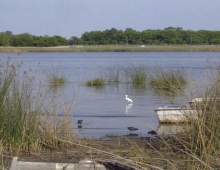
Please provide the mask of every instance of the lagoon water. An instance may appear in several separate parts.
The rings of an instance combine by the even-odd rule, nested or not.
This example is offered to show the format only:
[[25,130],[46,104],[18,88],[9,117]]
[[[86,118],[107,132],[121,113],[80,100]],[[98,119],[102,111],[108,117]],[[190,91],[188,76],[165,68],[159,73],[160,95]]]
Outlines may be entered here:
[[[41,80],[48,89],[47,94],[55,98],[58,91],[64,101],[66,102],[74,100],[74,104],[71,112],[73,115],[73,124],[82,137],[98,138],[103,137],[108,134],[129,134],[128,126],[133,126],[139,129],[135,132],[141,136],[147,136],[147,132],[153,129],[165,128],[158,123],[154,108],[164,105],[169,104],[171,100],[183,104],[191,99],[190,92],[190,82],[184,95],[173,97],[172,98],[163,94],[159,94],[149,87],[141,88],[134,87],[132,84],[127,84],[123,82],[118,84],[107,85],[103,88],[86,87],[84,84],[87,80],[99,77],[104,74],[107,68],[112,68],[116,70],[117,66],[127,68],[132,65],[145,65],[150,68],[156,66],[165,69],[170,68],[184,71],[193,78],[195,82],[201,85],[209,82],[204,75],[209,71],[212,72],[214,65],[218,65],[220,61],[220,52],[131,52],[123,52],[119,53],[115,52],[76,52],[72,53],[22,53],[20,56],[15,53],[0,53],[0,58],[2,62],[10,55],[12,63],[18,63],[23,62],[21,71],[32,69],[32,71],[37,80]],[[46,84],[46,80],[44,74],[45,71],[57,71],[67,77],[69,82],[66,86],[56,89],[49,89]],[[125,100],[125,93],[133,100],[133,104],[128,104]],[[83,119],[82,129],[77,129],[77,120]]]

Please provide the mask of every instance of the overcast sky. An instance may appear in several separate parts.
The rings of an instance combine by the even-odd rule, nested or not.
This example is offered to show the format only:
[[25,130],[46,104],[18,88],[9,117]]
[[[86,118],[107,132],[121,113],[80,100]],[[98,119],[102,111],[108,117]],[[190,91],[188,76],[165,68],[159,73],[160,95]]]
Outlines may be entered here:
[[219,20],[220,16],[220,0],[0,0],[0,32],[11,31],[15,34],[26,33],[39,36],[50,35],[48,36],[59,35],[66,38],[74,36],[81,37],[82,33],[86,32],[115,28],[119,30],[124,30],[127,28],[131,28],[138,31],[142,31],[148,29],[163,29],[170,26],[177,27],[181,27],[185,30],[198,30],[202,29],[209,30],[216,30],[220,31],[220,24]]

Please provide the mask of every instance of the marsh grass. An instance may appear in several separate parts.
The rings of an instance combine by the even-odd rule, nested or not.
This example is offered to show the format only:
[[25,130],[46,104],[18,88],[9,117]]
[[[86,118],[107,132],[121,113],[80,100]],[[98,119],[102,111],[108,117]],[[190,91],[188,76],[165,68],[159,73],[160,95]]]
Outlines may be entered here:
[[152,73],[149,79],[149,85],[153,88],[161,90],[175,91],[184,89],[187,83],[186,77],[183,72],[174,70],[172,69],[164,70],[160,68],[156,67]]
[[134,85],[145,85],[147,82],[148,75],[147,74],[147,66],[146,66],[142,64],[134,64],[132,65],[127,68],[125,68],[125,73],[127,82],[131,82]]
[[104,79],[100,78],[96,78],[92,80],[88,80],[86,83],[86,86],[93,86],[98,87],[102,87],[106,84],[105,83]]
[[53,71],[44,71],[47,81],[50,87],[57,87],[65,85],[68,81],[66,76],[60,71],[56,69],[51,70]]
[[220,46],[218,45],[146,45],[144,48],[139,45],[83,45],[79,47],[72,47],[70,48],[69,46],[63,47],[12,47],[0,47],[0,52],[14,52],[16,53],[21,52],[19,53],[28,52],[175,52],[179,51],[186,52],[202,52],[206,51],[213,52],[219,52],[220,50]]
[[[6,155],[17,155],[24,152],[39,152],[47,148],[53,149],[54,148],[58,148],[62,146],[62,143],[58,142],[55,137],[62,139],[69,140],[74,140],[74,136],[68,134],[72,133],[72,123],[70,124],[69,112],[65,113],[63,117],[59,117],[54,114],[55,119],[51,119],[50,112],[46,114],[44,103],[48,104],[48,100],[44,101],[46,98],[42,95],[42,91],[37,92],[39,93],[34,92],[34,77],[30,75],[28,71],[24,71],[24,73],[21,73],[20,68],[23,64],[16,64],[18,65],[11,64],[11,59],[9,58],[5,62],[1,60],[0,67],[0,143],[1,153],[4,153]],[[52,125],[58,125],[55,127]]]
[[102,70],[101,75],[102,79],[109,84],[117,84],[121,82],[122,80],[121,81],[122,77],[122,67],[119,65],[114,66],[116,67],[107,67],[106,69]]
[[129,83],[133,84],[135,88],[145,88],[148,84],[156,90],[158,94],[161,93],[165,92],[171,96],[175,96],[178,92],[183,91],[187,83],[186,78],[186,77],[183,72],[179,71],[171,70],[173,69],[165,70],[158,68],[150,69],[150,68],[143,64],[135,64],[125,67],[123,67],[119,66],[103,69],[100,74],[101,76],[92,80],[88,80],[85,84],[87,85],[85,86],[91,86],[102,87],[107,84],[114,84],[125,83],[129,84]]
[[220,103],[219,98],[220,90],[219,81],[211,87],[211,91],[208,87],[204,94],[203,92],[204,100],[200,103],[196,103],[194,106],[198,114],[198,120],[192,121],[191,126],[192,132],[187,134],[186,133],[187,142],[185,141],[184,145],[188,154],[188,160],[191,160],[193,166],[197,165],[198,168],[203,169],[220,169],[220,162],[218,158],[220,151],[220,114]]

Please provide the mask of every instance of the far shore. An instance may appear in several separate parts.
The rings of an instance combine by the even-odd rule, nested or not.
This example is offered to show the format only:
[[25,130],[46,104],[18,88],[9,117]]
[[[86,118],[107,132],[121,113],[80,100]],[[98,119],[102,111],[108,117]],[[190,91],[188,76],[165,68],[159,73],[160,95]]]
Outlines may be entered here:
[[0,53],[4,53],[5,52],[10,53],[14,53],[35,52],[220,52],[220,45],[78,45],[74,46],[66,46],[46,47],[11,47],[1,46],[0,49]]

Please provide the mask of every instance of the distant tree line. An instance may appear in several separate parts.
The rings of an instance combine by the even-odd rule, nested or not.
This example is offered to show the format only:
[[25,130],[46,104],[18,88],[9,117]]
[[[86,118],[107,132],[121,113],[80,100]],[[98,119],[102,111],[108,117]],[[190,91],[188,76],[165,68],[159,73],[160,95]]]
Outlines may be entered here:
[[214,44],[220,44],[220,31],[216,31],[200,30],[196,31],[188,30],[184,30],[180,27],[169,27],[162,30],[150,30],[150,29],[142,31],[136,31],[131,28],[127,28],[125,31],[114,28],[109,29],[102,31],[95,31],[87,32],[83,33],[80,38],[73,36],[69,39],[56,35],[51,37],[46,35],[44,36],[35,36],[28,33],[24,33],[15,35],[10,31],[0,32],[0,46],[31,46],[38,47],[36,46],[48,47],[55,46],[78,45],[127,45],[154,45],[152,44],[158,45],[162,45],[166,44],[168,45],[183,44],[194,45],[205,44],[209,45]]

